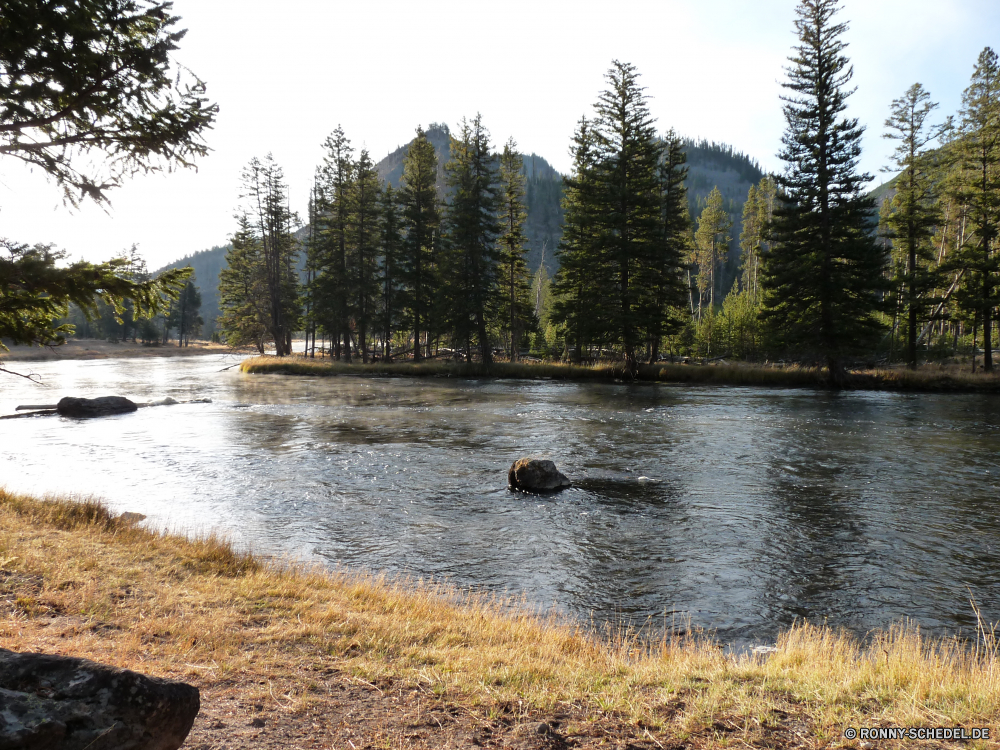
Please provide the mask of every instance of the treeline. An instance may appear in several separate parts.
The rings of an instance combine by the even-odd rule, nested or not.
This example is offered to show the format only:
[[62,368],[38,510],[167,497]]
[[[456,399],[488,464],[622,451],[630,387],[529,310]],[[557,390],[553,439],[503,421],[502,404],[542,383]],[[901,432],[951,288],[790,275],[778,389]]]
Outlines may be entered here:
[[[752,186],[743,207],[739,270],[727,294],[717,287],[720,251],[731,239],[731,213],[716,190],[702,206],[688,259],[690,320],[675,341],[679,353],[743,359],[790,358],[828,365],[836,373],[848,362],[905,362],[914,368],[922,357],[944,358],[968,351],[974,372],[980,350],[985,371],[993,370],[994,322],[997,317],[998,236],[1000,232],[1000,64],[989,47],[979,55],[959,112],[934,125],[930,119],[937,106],[918,82],[891,104],[883,135],[898,144],[886,171],[896,173],[878,204],[864,191],[872,176],[857,172],[862,129],[857,121],[843,117],[851,71],[840,36],[847,25],[834,23],[835,3],[819,0],[801,2],[796,23],[800,38],[789,73],[783,173]],[[832,41],[824,46],[815,42],[824,35]],[[821,67],[833,76],[819,76]]]
[[[290,353],[293,332],[305,331],[309,354],[326,352],[343,361],[411,357],[418,360],[443,353],[490,362],[497,346],[511,359],[517,359],[524,336],[537,330],[538,322],[531,300],[525,254],[525,182],[523,161],[512,139],[497,154],[480,117],[462,122],[450,145],[451,158],[444,166],[446,195],[437,190],[438,159],[425,131],[419,128],[406,153],[398,190],[382,183],[367,149],[356,155],[346,134],[338,127],[324,143],[325,157],[318,167],[309,205],[308,235],[301,245],[292,235],[300,219],[288,210],[287,187],[281,170],[271,157],[252,161],[243,173],[244,204],[220,280],[220,330],[231,345],[255,345],[262,353],[269,342],[280,356]],[[305,282],[300,284],[295,267],[300,253],[305,253]]]
[[[77,338],[139,343],[150,345],[168,344],[176,336],[178,346],[187,346],[190,340],[201,335],[204,321],[200,312],[203,301],[193,273],[180,290],[176,299],[168,299],[162,312],[150,318],[136,314],[134,300],[122,300],[120,310],[99,295],[95,301],[93,310],[86,312],[74,304],[69,304],[67,317],[60,319],[59,323],[72,325],[72,335]],[[120,263],[119,276],[134,284],[147,283],[154,276],[148,271],[145,259],[139,253],[136,245],[115,260]]]
[[[896,173],[877,206],[862,190],[872,176],[856,173],[861,128],[856,121],[842,119],[824,130],[818,123],[820,107],[842,111],[846,94],[837,86],[819,90],[810,82],[808,66],[794,67],[787,88],[801,93],[794,104],[786,105],[786,172],[776,178],[767,177],[751,189],[744,205],[739,275],[721,305],[710,303],[717,260],[716,246],[728,240],[729,227],[718,195],[713,193],[701,213],[691,256],[692,319],[678,340],[678,349],[692,354],[750,359],[789,357],[818,361],[837,367],[845,360],[905,362],[914,367],[922,357],[943,358],[970,351],[974,372],[981,346],[984,370],[993,370],[994,324],[997,316],[998,232],[1000,228],[1000,69],[995,52],[987,48],[979,55],[959,113],[933,125],[930,118],[937,106],[918,82],[891,104],[883,135],[898,144],[886,171]],[[822,28],[838,36],[845,26],[832,24],[833,5],[819,1],[800,6],[800,33]],[[847,83],[849,67],[840,42],[823,63],[837,66]],[[818,163],[810,139],[836,145],[834,134],[842,143],[829,152],[827,165]],[[829,194],[825,206],[818,196]]]
[[[880,207],[866,190],[873,177],[858,171],[863,127],[845,114],[852,73],[834,0],[802,0],[795,13],[798,36],[784,85],[783,172],[753,183],[740,211],[732,186],[760,173],[756,162],[713,144],[685,142],[671,131],[658,134],[634,66],[614,61],[591,116],[581,119],[572,140],[573,169],[562,185],[562,234],[555,252],[559,268],[552,280],[544,263],[530,281],[525,261],[525,169],[513,140],[498,153],[479,117],[448,133],[450,161],[439,165],[434,145],[421,128],[401,159],[398,189],[383,183],[367,151],[356,154],[339,127],[327,140],[309,203],[308,236],[299,244],[291,233],[300,220],[288,210],[287,186],[274,160],[253,161],[244,174],[244,204],[220,283],[220,328],[230,342],[289,354],[293,331],[306,331],[308,353],[360,360],[457,356],[489,363],[497,353],[515,361],[525,347],[542,356],[575,360],[622,359],[631,368],[667,355],[795,360],[827,366],[836,380],[852,362],[903,359],[916,366],[920,347],[984,346],[984,369],[991,371],[1000,230],[1000,67],[991,49],[980,54],[960,112],[934,127],[929,122],[935,106],[918,83],[892,104],[884,133],[898,144],[890,169],[898,174]],[[740,165],[704,197],[690,203],[686,159],[692,149],[704,160]],[[294,271],[299,254],[305,254],[305,282]]]

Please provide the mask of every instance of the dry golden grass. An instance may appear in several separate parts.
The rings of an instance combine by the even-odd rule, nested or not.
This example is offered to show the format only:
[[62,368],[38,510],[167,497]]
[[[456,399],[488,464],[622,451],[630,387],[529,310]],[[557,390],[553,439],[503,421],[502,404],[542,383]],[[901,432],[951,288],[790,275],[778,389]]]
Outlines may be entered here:
[[[311,359],[300,355],[289,357],[259,356],[244,360],[240,368],[242,372],[324,376],[345,375],[375,375],[388,376],[571,380],[576,381],[612,381],[616,380],[723,385],[791,387],[829,387],[828,370],[813,367],[756,365],[743,363],[698,365],[672,364],[641,365],[634,378],[629,376],[622,364],[575,365],[562,363],[495,363],[488,368],[478,363],[456,363],[443,361],[351,364],[323,359]],[[849,389],[966,392],[1000,392],[1000,375],[978,373],[973,374],[963,369],[929,365],[915,371],[900,369],[861,370],[849,373],[843,386]]]
[[[541,618],[512,603],[423,582],[395,582],[358,573],[276,566],[236,552],[219,539],[194,540],[146,531],[119,521],[97,503],[33,499],[0,491],[0,646],[21,651],[59,643],[68,652],[156,674],[195,678],[203,684],[242,680],[289,710],[300,710],[314,702],[319,674],[336,673],[349,680],[377,685],[388,679],[413,685],[488,719],[514,705],[540,711],[573,706],[577,723],[599,722],[610,716],[662,748],[667,741],[701,747],[768,746],[858,746],[841,738],[847,726],[997,726],[1000,715],[1000,676],[995,638],[985,629],[977,645],[924,638],[915,627],[900,626],[874,637],[868,645],[824,628],[802,625],[782,635],[773,656],[728,655],[705,637],[652,638],[621,630],[608,639],[557,617]],[[995,741],[964,746],[996,747]]]

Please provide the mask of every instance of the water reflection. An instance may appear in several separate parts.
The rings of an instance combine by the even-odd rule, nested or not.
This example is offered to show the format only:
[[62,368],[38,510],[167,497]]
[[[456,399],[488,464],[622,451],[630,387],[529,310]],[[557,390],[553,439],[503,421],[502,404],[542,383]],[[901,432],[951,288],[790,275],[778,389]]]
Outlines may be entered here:
[[[61,396],[119,393],[141,399],[211,397],[214,403],[155,408],[104,420],[76,421],[53,418],[0,422],[0,482],[14,489],[100,495],[118,509],[146,513],[153,525],[197,531],[218,528],[262,552],[452,580],[461,585],[527,594],[532,602],[586,618],[647,617],[677,610],[728,640],[767,639],[796,619],[824,620],[862,633],[909,615],[936,633],[971,627],[970,590],[993,620],[1000,619],[1000,552],[996,547],[1000,398],[984,396],[911,395],[616,384],[243,376],[213,358],[41,363],[35,367],[50,385],[44,391],[24,382],[0,382],[0,410]],[[553,457],[576,484],[552,498],[509,493],[503,485],[510,460],[529,453]]]

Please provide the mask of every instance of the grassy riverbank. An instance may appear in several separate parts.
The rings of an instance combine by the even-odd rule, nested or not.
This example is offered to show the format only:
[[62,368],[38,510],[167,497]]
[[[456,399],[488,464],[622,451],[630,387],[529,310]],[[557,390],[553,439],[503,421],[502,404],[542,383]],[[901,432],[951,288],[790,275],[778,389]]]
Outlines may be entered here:
[[[601,364],[586,366],[555,363],[495,363],[488,368],[478,363],[457,363],[444,361],[350,364],[323,359],[311,359],[297,355],[283,358],[269,356],[248,358],[239,366],[242,372],[321,376],[350,375],[522,379],[540,379],[586,381],[631,381],[751,386],[804,387],[830,387],[829,374],[825,369],[790,366],[769,366],[745,364],[671,364],[641,365],[635,378],[630,377],[621,364]],[[931,364],[915,371],[904,369],[878,369],[850,372],[845,386],[852,389],[939,392],[1000,392],[1000,375],[973,374],[955,367],[945,368]]]
[[[0,646],[11,649],[59,651],[192,682],[202,690],[203,708],[188,745],[235,748],[370,747],[469,745],[545,748],[606,744],[667,748],[858,746],[841,738],[845,726],[998,726],[1000,715],[1000,665],[992,637],[971,649],[949,640],[932,642],[913,629],[898,628],[876,636],[868,647],[826,629],[802,626],[784,634],[770,658],[727,655],[706,637],[642,640],[623,630],[608,637],[555,617],[537,617],[515,603],[420,582],[395,582],[348,571],[330,572],[270,564],[214,539],[193,540],[143,530],[114,517],[99,504],[29,498],[0,491]],[[537,734],[538,722],[547,722],[552,732]]]
[[147,345],[131,342],[112,342],[101,339],[68,339],[64,345],[48,347],[13,345],[5,352],[0,349],[0,359],[11,362],[46,361],[71,359],[76,360],[161,357],[180,357],[212,354],[221,355],[233,352],[229,346],[208,341],[193,341],[187,346],[179,347],[175,341],[164,345]]

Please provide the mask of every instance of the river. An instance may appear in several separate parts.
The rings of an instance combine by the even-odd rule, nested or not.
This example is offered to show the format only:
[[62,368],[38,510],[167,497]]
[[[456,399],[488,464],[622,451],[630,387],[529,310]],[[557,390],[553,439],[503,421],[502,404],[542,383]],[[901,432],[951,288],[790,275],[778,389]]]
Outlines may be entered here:
[[[151,527],[191,533],[218,531],[262,554],[448,581],[460,586],[525,596],[532,605],[587,620],[644,622],[679,616],[733,644],[767,642],[797,619],[829,623],[862,634],[908,617],[934,634],[974,633],[973,595],[988,620],[1000,620],[1000,397],[984,395],[906,394],[727,387],[437,379],[251,376],[223,369],[233,361],[206,357],[12,363],[14,369],[39,373],[45,386],[0,374],[0,414],[22,403],[53,403],[65,395],[127,395],[135,400],[211,398],[212,403],[154,407],[112,418],[81,420],[48,417],[0,421],[0,484],[17,491],[100,496],[115,510],[145,513]],[[510,493],[505,486],[509,463],[525,454],[551,457],[574,482],[573,488],[548,498]]]

